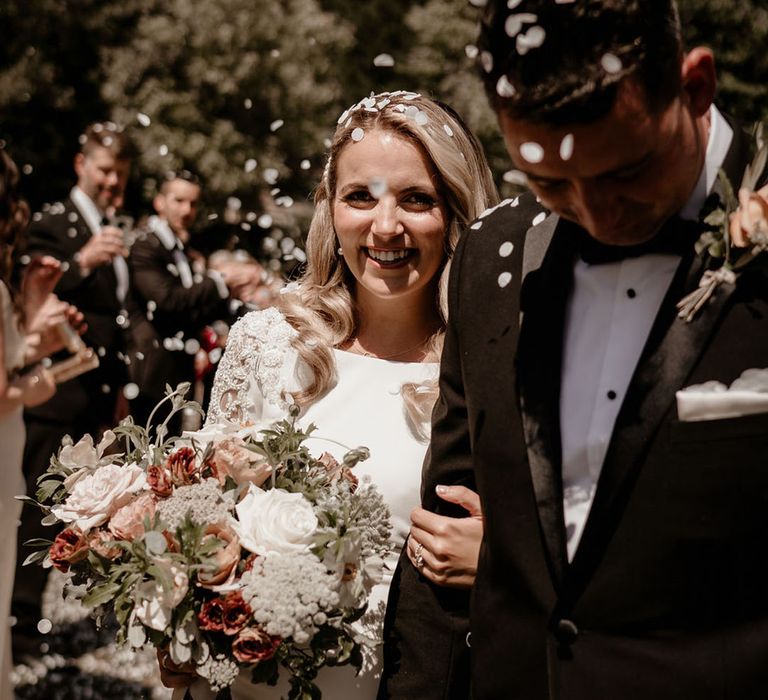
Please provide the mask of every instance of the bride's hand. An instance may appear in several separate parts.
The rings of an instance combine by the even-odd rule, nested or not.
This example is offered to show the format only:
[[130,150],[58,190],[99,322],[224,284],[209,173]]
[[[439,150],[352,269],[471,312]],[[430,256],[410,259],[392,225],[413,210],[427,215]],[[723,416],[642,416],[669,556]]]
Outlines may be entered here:
[[406,546],[409,559],[422,575],[437,585],[458,588],[471,588],[475,581],[480,544],[483,534],[483,517],[478,494],[464,486],[437,486],[436,491],[439,497],[446,501],[459,505],[468,512],[468,517],[456,518],[442,516],[420,508],[414,509],[411,514],[412,525]]

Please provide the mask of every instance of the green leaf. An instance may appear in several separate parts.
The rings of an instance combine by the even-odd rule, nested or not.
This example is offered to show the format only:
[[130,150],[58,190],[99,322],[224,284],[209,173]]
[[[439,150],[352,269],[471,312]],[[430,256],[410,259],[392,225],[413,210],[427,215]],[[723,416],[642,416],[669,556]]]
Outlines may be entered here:
[[112,582],[97,587],[90,591],[81,601],[86,607],[95,608],[112,600],[121,588],[117,583]]
[[44,549],[37,551],[30,554],[23,560],[22,566],[26,566],[44,561],[48,555],[48,549]]

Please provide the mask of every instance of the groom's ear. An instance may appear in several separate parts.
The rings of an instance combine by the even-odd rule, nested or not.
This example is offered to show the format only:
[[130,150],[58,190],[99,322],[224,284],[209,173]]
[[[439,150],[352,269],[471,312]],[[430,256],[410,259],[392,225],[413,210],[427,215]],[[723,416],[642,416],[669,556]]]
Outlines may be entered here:
[[707,113],[714,99],[716,88],[716,76],[714,56],[710,49],[703,47],[696,47],[686,54],[682,62],[681,71],[682,93],[684,101],[695,117],[700,117]]

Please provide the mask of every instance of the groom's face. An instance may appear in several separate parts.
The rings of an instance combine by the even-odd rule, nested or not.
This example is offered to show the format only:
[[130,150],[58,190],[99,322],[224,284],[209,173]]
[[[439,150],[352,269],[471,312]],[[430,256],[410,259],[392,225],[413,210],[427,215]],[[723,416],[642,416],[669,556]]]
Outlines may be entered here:
[[633,245],[652,238],[666,219],[683,207],[694,188],[702,166],[705,153],[708,113],[697,114],[684,96],[678,97],[665,107],[655,110],[650,109],[642,87],[633,81],[625,81],[619,89],[616,101],[608,115],[592,123],[560,127],[512,119],[501,113],[499,118],[506,145],[515,166],[526,174],[531,189],[549,209],[583,227],[596,239],[612,245]]

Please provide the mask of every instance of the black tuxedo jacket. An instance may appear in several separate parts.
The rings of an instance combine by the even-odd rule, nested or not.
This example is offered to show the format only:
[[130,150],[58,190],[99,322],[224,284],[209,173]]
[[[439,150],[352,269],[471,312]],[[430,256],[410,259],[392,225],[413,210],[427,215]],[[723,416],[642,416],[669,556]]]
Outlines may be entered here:
[[229,298],[222,298],[213,279],[206,277],[195,279],[190,287],[185,288],[177,271],[177,256],[184,255],[182,247],[169,251],[153,231],[144,231],[133,245],[129,259],[129,267],[131,275],[130,344],[130,376],[139,387],[142,394],[154,403],[163,397],[166,383],[175,387],[179,382],[194,382],[194,355],[169,343],[176,338],[184,341],[197,338],[204,327],[217,319],[230,320]]
[[[453,264],[450,288],[450,311],[431,446],[423,474],[423,501],[427,509],[450,515],[458,514],[434,496],[436,484],[462,483],[479,490],[485,515],[485,535],[471,601],[470,650],[466,645],[465,598],[459,593],[428,585],[404,557],[395,576],[388,609],[386,666],[381,698],[467,698],[467,656],[471,655],[472,699],[653,700],[757,699],[768,695],[768,414],[701,422],[679,422],[674,392],[686,386],[714,379],[730,384],[744,369],[768,367],[768,274],[759,260],[732,284],[724,284],[691,324],[677,318],[675,303],[696,286],[707,261],[691,252],[683,258],[642,353],[614,428],[586,527],[572,563],[566,556],[559,428],[559,397],[565,308],[573,276],[573,226],[551,215],[541,221],[541,208],[528,196],[500,207],[461,240]],[[511,257],[501,257],[499,248],[508,241],[515,245]]]
[[63,203],[54,206],[30,226],[26,251],[30,256],[50,255],[61,261],[67,268],[54,292],[63,300],[75,305],[84,315],[88,327],[83,340],[99,354],[100,367],[60,385],[54,397],[43,405],[27,410],[27,415],[58,423],[73,424],[90,414],[95,418],[88,422],[89,427],[95,430],[99,424],[111,424],[116,393],[126,380],[126,370],[122,355],[125,350],[124,330],[116,321],[121,312],[121,304],[116,295],[117,282],[113,266],[109,264],[95,268],[87,277],[82,277],[75,256],[93,235],[71,199],[67,198]]

